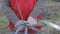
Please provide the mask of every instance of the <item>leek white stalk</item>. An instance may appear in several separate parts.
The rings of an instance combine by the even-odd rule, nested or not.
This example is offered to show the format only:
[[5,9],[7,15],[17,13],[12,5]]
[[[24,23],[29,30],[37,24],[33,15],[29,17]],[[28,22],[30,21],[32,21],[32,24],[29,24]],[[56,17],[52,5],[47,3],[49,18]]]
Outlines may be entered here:
[[47,25],[48,26],[55,28],[58,30],[60,30],[60,26],[57,25],[52,23],[45,20],[43,20],[39,21]]

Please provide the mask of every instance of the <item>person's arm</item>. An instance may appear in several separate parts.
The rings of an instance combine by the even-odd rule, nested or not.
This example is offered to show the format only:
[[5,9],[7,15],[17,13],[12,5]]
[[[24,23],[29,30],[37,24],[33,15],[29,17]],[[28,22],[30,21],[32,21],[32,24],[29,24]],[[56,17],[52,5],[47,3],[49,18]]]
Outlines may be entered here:
[[3,0],[2,3],[3,1],[2,5],[2,9],[4,13],[7,17],[9,21],[13,22],[15,24],[17,24],[15,23],[19,21],[19,20],[17,16],[15,14],[11,7],[10,8],[9,0]]

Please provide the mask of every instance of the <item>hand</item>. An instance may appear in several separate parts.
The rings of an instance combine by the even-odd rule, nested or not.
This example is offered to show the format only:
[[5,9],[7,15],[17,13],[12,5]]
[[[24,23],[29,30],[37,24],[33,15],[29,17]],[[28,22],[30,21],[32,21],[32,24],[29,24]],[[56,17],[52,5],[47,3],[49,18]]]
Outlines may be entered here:
[[32,25],[36,25],[37,24],[37,20],[30,16],[31,17],[29,17],[27,22]]

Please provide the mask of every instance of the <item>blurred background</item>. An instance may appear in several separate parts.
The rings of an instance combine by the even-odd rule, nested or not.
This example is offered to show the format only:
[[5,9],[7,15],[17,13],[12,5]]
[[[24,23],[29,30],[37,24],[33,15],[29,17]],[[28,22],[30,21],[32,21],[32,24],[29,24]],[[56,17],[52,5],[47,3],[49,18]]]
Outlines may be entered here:
[[[47,12],[43,12],[46,14],[45,19],[49,21],[50,21],[55,24],[60,25],[60,0],[45,0],[47,1],[46,4],[45,11]],[[9,29],[8,26],[9,22],[5,15],[3,14],[2,9],[3,11],[2,6],[2,0],[0,0],[0,34],[8,34]],[[48,30],[50,34],[60,34],[60,31],[52,28],[48,27]],[[48,14],[48,15],[47,16],[47,14]]]

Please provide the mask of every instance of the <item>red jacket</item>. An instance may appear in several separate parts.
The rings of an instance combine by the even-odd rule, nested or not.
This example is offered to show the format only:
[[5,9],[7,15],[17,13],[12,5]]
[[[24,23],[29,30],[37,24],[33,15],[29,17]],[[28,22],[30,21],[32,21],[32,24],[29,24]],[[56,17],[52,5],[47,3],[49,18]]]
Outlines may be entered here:
[[[36,0],[18,0],[19,6],[20,4],[20,9],[22,13],[24,21],[25,20],[27,20],[29,16],[32,11],[35,4],[36,4]],[[11,7],[14,11],[18,18],[21,20],[21,16],[20,15],[17,7],[16,2],[15,0],[10,0],[10,3]],[[13,30],[14,24],[11,23],[10,26],[11,30],[12,28]],[[29,29],[29,32],[34,32],[34,30]],[[39,29],[42,27],[40,26],[35,27]],[[23,31],[23,30],[22,29],[22,31]]]

